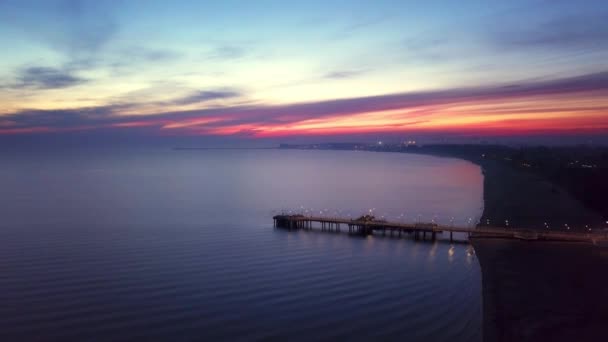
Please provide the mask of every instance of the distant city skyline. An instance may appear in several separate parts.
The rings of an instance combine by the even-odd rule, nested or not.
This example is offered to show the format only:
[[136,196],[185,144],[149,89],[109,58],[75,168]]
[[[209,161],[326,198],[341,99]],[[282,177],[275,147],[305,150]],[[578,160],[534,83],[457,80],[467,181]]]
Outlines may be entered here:
[[544,136],[572,138],[605,136],[608,131],[608,7],[607,1],[390,1],[312,1],[288,4],[281,1],[140,1],[22,1],[0,1],[0,42],[4,48],[0,70],[0,136],[34,137],[52,135],[143,137],[147,139],[203,138],[212,141],[230,139],[290,141],[300,139],[338,141],[362,137],[385,138],[426,136],[470,139],[476,137],[535,139]]

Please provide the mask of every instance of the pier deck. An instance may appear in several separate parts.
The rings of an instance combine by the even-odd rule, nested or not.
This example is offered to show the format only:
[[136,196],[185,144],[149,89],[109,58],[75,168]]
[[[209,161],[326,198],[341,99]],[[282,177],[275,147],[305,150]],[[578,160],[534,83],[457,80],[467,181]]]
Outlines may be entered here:
[[579,231],[575,230],[569,231],[549,230],[536,230],[488,226],[466,227],[440,225],[433,223],[403,223],[378,220],[321,217],[298,215],[275,215],[274,220],[274,226],[280,228],[309,230],[317,227],[322,230],[339,232],[343,227],[348,229],[349,234],[368,235],[378,232],[392,235],[413,234],[415,239],[426,239],[428,233],[430,239],[435,240],[437,234],[450,233],[450,240],[453,240],[453,233],[466,233],[470,237],[481,237],[529,240],[585,242],[596,244],[608,244],[608,232],[595,230]]

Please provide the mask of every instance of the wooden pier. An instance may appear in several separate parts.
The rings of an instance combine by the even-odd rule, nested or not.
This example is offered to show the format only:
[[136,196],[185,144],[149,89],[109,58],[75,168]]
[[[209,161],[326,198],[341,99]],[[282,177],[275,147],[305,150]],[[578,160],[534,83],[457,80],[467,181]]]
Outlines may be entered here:
[[378,234],[394,236],[411,235],[417,240],[435,240],[438,234],[449,233],[450,241],[453,241],[453,233],[466,233],[468,237],[505,238],[510,239],[528,240],[583,242],[597,244],[608,244],[608,232],[591,230],[583,231],[576,231],[537,230],[487,226],[469,227],[448,226],[431,223],[400,223],[377,220],[369,216],[363,216],[357,219],[320,217],[299,215],[277,215],[273,217],[275,227],[279,228],[308,230],[319,229],[323,231],[340,232],[347,229],[349,234],[364,235]]

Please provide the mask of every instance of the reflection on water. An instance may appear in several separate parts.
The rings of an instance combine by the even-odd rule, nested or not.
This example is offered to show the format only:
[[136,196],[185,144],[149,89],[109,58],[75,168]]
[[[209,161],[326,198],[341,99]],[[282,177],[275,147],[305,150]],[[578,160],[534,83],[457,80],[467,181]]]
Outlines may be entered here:
[[108,151],[5,155],[0,173],[0,261],[0,333],[2,340],[47,339],[174,339],[180,337],[195,339],[257,339],[270,338],[295,340],[372,338],[385,340],[438,341],[480,340],[481,321],[480,269],[468,245],[448,242],[415,242],[407,237],[354,237],[342,234],[272,229],[272,211],[283,208],[307,208],[359,214],[373,207],[387,217],[418,215],[447,223],[452,216],[463,221],[481,214],[481,170],[472,164],[458,160],[396,154],[318,151]]
[[449,250],[448,251],[448,259],[451,264],[454,260],[454,255],[455,251],[454,250],[454,246],[451,246]]

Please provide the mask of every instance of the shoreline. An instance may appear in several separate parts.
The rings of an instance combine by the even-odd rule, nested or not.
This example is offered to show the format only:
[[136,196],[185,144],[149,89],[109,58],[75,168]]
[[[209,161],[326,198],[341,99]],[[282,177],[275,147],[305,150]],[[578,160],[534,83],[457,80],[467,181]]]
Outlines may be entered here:
[[[346,148],[319,148],[319,150],[331,150],[419,154],[440,157],[461,159],[479,166],[483,174],[483,208],[478,225],[508,226],[512,227],[528,229],[583,230],[590,228],[601,228],[606,224],[601,215],[586,206],[563,188],[540,176],[531,172],[514,168],[499,161],[484,158],[474,151],[451,149],[440,150],[420,148],[409,150],[386,150]],[[279,147],[279,149],[295,149],[306,150],[312,148],[292,147]]]
[[479,166],[483,174],[483,211],[478,225],[491,225],[506,226],[506,220],[510,221],[508,226],[529,229],[554,229],[567,230],[567,226],[573,230],[582,230],[601,227],[604,223],[602,216],[586,206],[561,187],[538,175],[511,167],[495,160],[489,160],[467,154],[418,150],[416,151],[401,151],[396,153],[420,154],[440,157],[461,159]]
[[507,220],[509,226],[533,229],[585,230],[589,228],[600,228],[603,222],[602,216],[588,208],[562,188],[534,174],[512,168],[495,161],[489,161],[477,162],[469,160],[481,167],[484,177],[484,208],[479,225],[506,225]]
[[[608,319],[608,292],[604,289],[608,276],[603,275],[603,270],[608,269],[608,249],[589,244],[566,242],[537,242],[484,238],[472,238],[471,242],[479,261],[482,285],[482,339],[487,342],[508,341],[599,341],[608,339],[608,330],[603,326]],[[483,174],[483,211],[479,224],[495,224],[509,219],[509,226],[533,229],[566,229],[563,224],[567,224],[573,229],[586,229],[585,225],[592,227],[601,227],[604,221],[601,216],[588,208],[566,191],[535,174],[516,169],[498,161],[485,159],[471,153],[451,153],[423,150],[397,152],[461,159],[479,165]],[[546,228],[545,221],[551,228]]]
[[500,341],[600,341],[608,339],[608,331],[605,327],[605,323],[608,318],[608,291],[604,288],[608,277],[602,273],[608,266],[608,249],[588,244],[561,242],[551,242],[535,243],[524,241],[497,239],[471,238],[471,241],[480,264],[482,279],[482,320],[483,341],[491,342]]
[[[608,268],[608,249],[589,244],[570,242],[536,242],[483,238],[472,238],[471,242],[478,258],[482,277],[482,339],[487,342],[506,341],[598,341],[608,339],[605,323],[608,318],[608,292],[604,288],[608,278],[601,271]],[[422,153],[421,154],[463,159],[480,166],[484,175],[484,207],[480,224],[487,223],[487,219],[510,220],[510,225],[533,229],[543,229],[545,221],[544,216],[551,217],[550,228],[565,229],[564,224],[568,224],[572,229],[586,229],[586,225],[601,227],[604,221],[600,215],[585,206],[565,190],[535,174],[512,168],[497,161],[447,153]]]

